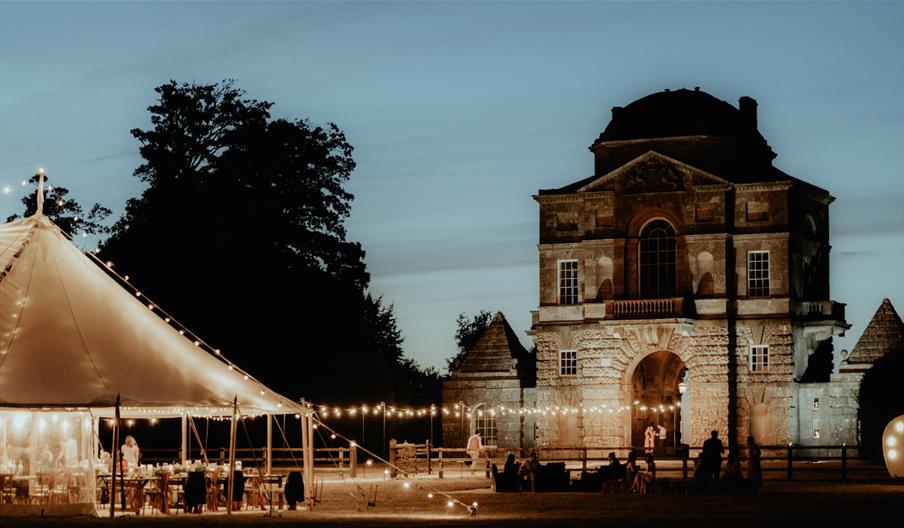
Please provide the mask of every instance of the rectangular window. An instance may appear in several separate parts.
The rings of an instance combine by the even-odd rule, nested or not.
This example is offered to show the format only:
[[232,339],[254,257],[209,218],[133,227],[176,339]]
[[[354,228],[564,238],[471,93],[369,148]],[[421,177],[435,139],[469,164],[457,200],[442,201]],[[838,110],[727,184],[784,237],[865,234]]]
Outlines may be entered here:
[[768,345],[750,345],[749,350],[749,372],[762,372],[767,370],[769,361],[768,354]]
[[560,360],[559,364],[560,368],[560,375],[567,376],[577,375],[577,350],[560,350]]
[[747,255],[748,281],[748,297],[765,297],[769,296],[769,251],[749,251]]
[[813,402],[813,406],[812,409],[815,410],[819,410],[820,406],[820,399],[818,398],[814,398]]
[[559,304],[566,305],[578,304],[578,260],[562,260],[558,262],[558,276]]
[[818,419],[813,419],[813,435],[812,433],[813,439],[818,439],[821,437],[820,430],[820,420]]

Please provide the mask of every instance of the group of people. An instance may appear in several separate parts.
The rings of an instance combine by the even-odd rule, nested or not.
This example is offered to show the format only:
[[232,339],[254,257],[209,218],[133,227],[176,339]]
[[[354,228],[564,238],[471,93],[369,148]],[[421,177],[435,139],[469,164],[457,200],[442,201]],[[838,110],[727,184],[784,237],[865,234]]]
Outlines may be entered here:
[[513,483],[515,490],[520,490],[536,492],[537,488],[537,475],[540,464],[538,455],[535,451],[531,451],[526,459],[522,461],[517,461],[514,454],[508,454],[503,470],[502,475],[503,479],[510,484]]
[[656,477],[656,467],[653,453],[647,453],[645,456],[646,468],[641,468],[638,463],[638,451],[631,450],[628,455],[624,466],[620,463],[615,452],[609,452],[608,457],[609,466],[600,468],[603,483],[611,481],[624,483],[624,492],[633,493],[640,495],[646,494],[651,490]]
[[[722,456],[725,450],[723,443],[718,437],[718,431],[712,430],[710,438],[705,441],[696,463],[694,473],[694,480],[715,484],[721,479],[728,481],[739,481],[743,479],[740,461],[735,457],[731,457],[726,466],[724,476],[722,474]],[[757,486],[762,484],[761,451],[753,436],[747,436],[747,479]]]
[[644,436],[644,446],[646,454],[653,454],[655,449],[658,447],[665,447],[667,440],[667,430],[662,424],[656,425],[651,424],[645,429]]

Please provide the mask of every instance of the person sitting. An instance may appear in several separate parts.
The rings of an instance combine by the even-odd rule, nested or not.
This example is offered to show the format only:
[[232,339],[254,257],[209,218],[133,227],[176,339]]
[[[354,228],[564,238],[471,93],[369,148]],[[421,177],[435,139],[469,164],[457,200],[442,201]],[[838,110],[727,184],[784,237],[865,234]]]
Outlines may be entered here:
[[647,467],[645,471],[640,471],[636,473],[633,483],[633,489],[636,494],[641,495],[645,495],[650,491],[655,480],[655,462],[652,454],[648,454],[646,458]]
[[531,451],[528,457],[521,465],[518,471],[518,475],[525,481],[524,484],[529,485],[531,493],[536,492],[536,486],[537,474],[539,466],[538,456],[536,451]]
[[614,451],[608,454],[608,459],[609,465],[601,470],[602,478],[603,481],[612,480],[622,480],[625,476],[625,468],[619,461]]
[[304,483],[302,475],[300,471],[291,471],[288,475],[284,490],[285,498],[288,504],[288,510],[296,510],[297,508],[296,503],[304,501]]
[[514,454],[510,453],[507,457],[503,471],[503,478],[506,485],[508,487],[514,491],[517,491],[518,475],[519,466],[516,461]]
[[633,450],[629,452],[624,469],[625,470],[624,483],[625,483],[620,492],[626,492],[631,490],[638,472],[637,460],[637,452]]

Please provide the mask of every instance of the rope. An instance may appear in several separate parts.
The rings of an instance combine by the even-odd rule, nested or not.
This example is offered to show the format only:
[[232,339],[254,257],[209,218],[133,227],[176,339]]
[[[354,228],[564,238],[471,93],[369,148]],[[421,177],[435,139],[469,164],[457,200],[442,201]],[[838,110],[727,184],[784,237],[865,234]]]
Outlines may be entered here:
[[[409,485],[418,489],[422,489],[434,494],[438,494],[446,497],[448,501],[466,508],[471,516],[476,516],[477,508],[474,504],[469,505],[454,497],[448,493],[408,480]],[[407,479],[409,479],[409,473],[401,468],[384,459],[362,446],[358,445],[358,448],[400,473]],[[325,424],[318,418],[316,412],[311,418],[322,427],[343,440],[351,444],[351,440],[338,433]]]

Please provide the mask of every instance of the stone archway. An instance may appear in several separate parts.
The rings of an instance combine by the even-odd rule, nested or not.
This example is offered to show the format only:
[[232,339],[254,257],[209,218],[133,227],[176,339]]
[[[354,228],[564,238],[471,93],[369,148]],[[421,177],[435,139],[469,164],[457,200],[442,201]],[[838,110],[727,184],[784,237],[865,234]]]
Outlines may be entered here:
[[657,426],[662,425],[666,430],[666,438],[664,442],[657,436],[656,447],[671,450],[681,442],[681,412],[679,384],[683,381],[687,369],[678,355],[668,351],[657,351],[646,356],[637,364],[631,376],[630,383],[631,422],[630,429],[631,446],[644,446],[644,432],[649,425]]

